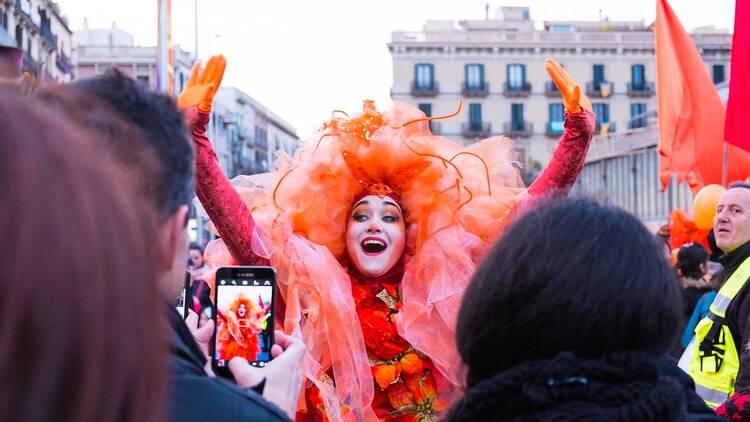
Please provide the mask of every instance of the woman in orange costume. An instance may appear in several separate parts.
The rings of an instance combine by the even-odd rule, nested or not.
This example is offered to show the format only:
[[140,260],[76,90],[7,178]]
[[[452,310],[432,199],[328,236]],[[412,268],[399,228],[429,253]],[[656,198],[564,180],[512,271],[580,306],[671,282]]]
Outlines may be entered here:
[[294,157],[280,157],[272,183],[246,205],[221,171],[205,133],[213,95],[219,85],[226,62],[222,57],[213,57],[202,72],[197,66],[179,103],[188,114],[196,150],[197,194],[235,262],[248,265],[273,265],[278,271],[278,286],[286,308],[281,321],[286,332],[302,337],[309,350],[302,367],[308,380],[305,403],[300,404],[299,420],[387,420],[426,421],[438,419],[459,393],[463,380],[454,340],[455,321],[462,294],[476,266],[517,210],[532,197],[555,193],[566,195],[581,169],[593,134],[594,118],[589,101],[562,67],[551,59],[544,65],[562,94],[566,109],[565,130],[549,164],[528,190],[524,187],[517,171],[511,164],[512,142],[504,137],[489,138],[465,148],[447,139],[430,134],[426,116],[413,107],[396,103],[391,111],[380,112],[367,100],[362,114],[351,118],[342,114],[323,124],[319,134],[297,151]]
[[259,342],[258,335],[261,331],[262,320],[265,312],[259,305],[255,304],[241,293],[232,303],[226,311],[220,309],[218,316],[221,321],[217,339],[219,346],[220,359],[230,360],[234,357],[241,357],[254,362],[259,351]]

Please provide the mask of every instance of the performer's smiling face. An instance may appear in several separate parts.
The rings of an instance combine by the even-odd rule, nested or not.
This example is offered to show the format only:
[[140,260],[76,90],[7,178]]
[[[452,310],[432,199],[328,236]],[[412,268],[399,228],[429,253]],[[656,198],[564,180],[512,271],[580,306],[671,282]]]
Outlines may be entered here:
[[374,195],[369,195],[358,201],[352,209],[347,227],[346,242],[348,255],[356,269],[366,277],[377,277],[385,274],[400,260],[405,248],[405,225],[401,209],[396,201],[387,196],[382,198]]
[[238,307],[237,313],[240,318],[244,318],[247,312],[247,309],[245,304],[244,303],[240,303]]

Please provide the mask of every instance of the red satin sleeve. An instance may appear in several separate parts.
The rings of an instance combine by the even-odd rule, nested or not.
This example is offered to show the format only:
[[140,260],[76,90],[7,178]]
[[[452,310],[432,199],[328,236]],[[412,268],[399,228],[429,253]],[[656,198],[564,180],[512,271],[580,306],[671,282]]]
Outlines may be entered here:
[[232,256],[240,265],[269,265],[268,260],[252,253],[251,242],[252,234],[255,224],[251,214],[219,166],[217,158],[206,135],[206,128],[211,115],[197,111],[197,106],[186,111],[196,155],[196,194]]
[[588,149],[594,134],[595,124],[595,114],[583,109],[578,113],[565,113],[564,131],[549,163],[527,190],[528,194],[533,197],[548,195],[565,196],[569,193],[584,165]]

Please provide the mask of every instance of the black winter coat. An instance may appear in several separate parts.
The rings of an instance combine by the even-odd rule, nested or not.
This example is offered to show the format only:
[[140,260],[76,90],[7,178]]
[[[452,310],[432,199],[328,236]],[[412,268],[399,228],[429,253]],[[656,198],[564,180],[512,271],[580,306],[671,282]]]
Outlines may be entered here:
[[563,353],[552,359],[524,363],[470,387],[463,398],[452,408],[446,420],[450,422],[469,421],[691,421],[697,422],[722,421],[695,393],[691,379],[676,367],[676,362],[672,358],[657,359],[647,354],[636,352],[622,352],[596,359],[580,359],[569,353]]
[[204,369],[207,360],[194,340],[189,330],[174,308],[170,305],[169,309],[171,332],[171,350],[169,366],[170,371],[171,395],[170,414],[172,422],[194,422],[217,421],[225,422],[246,421],[266,421],[270,422],[289,421],[285,413],[251,389],[242,389],[224,379],[208,377]]

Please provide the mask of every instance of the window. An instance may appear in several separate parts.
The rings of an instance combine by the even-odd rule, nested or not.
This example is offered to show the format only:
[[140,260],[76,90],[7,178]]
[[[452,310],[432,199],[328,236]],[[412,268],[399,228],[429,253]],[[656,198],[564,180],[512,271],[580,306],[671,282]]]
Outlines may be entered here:
[[630,109],[631,113],[630,128],[639,128],[646,127],[647,123],[646,110],[646,103],[632,103]]
[[23,30],[21,26],[17,24],[15,31],[15,36],[16,40],[17,48],[22,49],[23,49]]
[[482,127],[482,115],[481,104],[476,103],[472,104],[469,104],[469,125],[471,131],[481,131]]
[[594,103],[592,106],[593,110],[596,115],[596,122],[599,126],[599,124],[608,124],[610,120],[609,119],[609,104],[605,103]]
[[548,131],[551,133],[562,133],[564,129],[564,107],[562,103],[550,103],[549,106],[549,124]]
[[467,64],[465,67],[465,80],[467,89],[483,90],[484,86],[484,66],[481,64]]
[[604,74],[604,64],[593,64],[593,77],[594,89],[599,90],[601,83],[606,81]]
[[639,91],[645,89],[645,69],[643,64],[635,64],[631,66],[631,83],[633,90]]
[[418,103],[418,108],[424,113],[426,117],[431,117],[432,115],[432,111],[431,104],[429,103]]
[[0,13],[0,24],[7,32],[8,28],[8,17],[7,12],[3,11],[4,12]]
[[724,65],[720,64],[718,65],[713,65],[712,68],[713,84],[717,84],[721,83],[725,81],[725,69]]
[[150,83],[150,79],[148,75],[140,75],[136,77],[136,81],[142,86],[146,88],[149,88]]
[[519,103],[512,103],[511,106],[511,131],[524,131],[524,113],[523,104]]
[[431,64],[415,64],[415,85],[416,89],[427,90],[432,90],[434,87],[434,66]]
[[507,81],[509,90],[522,90],[526,83],[526,78],[525,65],[521,64],[507,64]]

